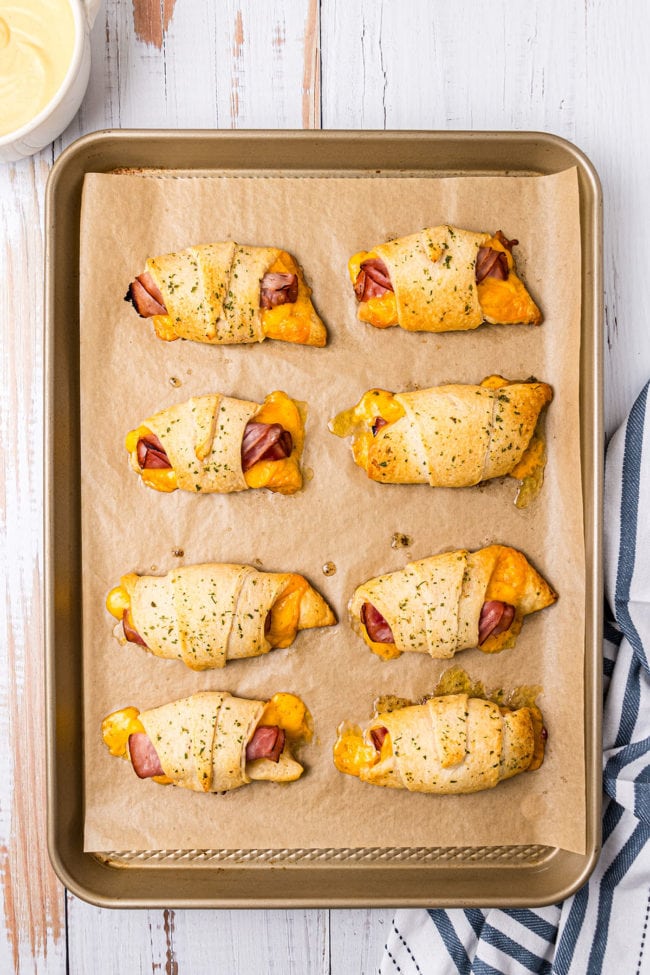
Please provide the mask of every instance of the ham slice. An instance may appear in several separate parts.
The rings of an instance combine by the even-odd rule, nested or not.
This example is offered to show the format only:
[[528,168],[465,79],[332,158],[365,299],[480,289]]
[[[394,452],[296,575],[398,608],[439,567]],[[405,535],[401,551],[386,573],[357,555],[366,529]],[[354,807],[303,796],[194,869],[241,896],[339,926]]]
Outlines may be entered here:
[[502,601],[493,600],[483,604],[481,611],[479,622],[479,646],[483,644],[490,636],[495,636],[507,631],[510,627],[513,621],[515,613],[515,607]]
[[260,308],[269,309],[277,306],[296,302],[298,295],[298,278],[296,274],[269,272],[261,279],[260,290]]
[[376,750],[380,752],[386,737],[388,733],[388,729],[382,726],[371,729],[370,735]]
[[265,759],[278,763],[286,740],[285,731],[277,726],[270,726],[260,725],[256,729],[246,748],[246,761],[253,761],[259,759]]
[[167,311],[162,294],[149,273],[146,272],[139,276],[131,283],[124,299],[131,302],[140,316],[144,318],[152,317],[156,315],[166,315]]
[[378,258],[371,258],[361,263],[360,270],[354,285],[355,294],[359,302],[363,302],[375,297],[380,297],[385,293],[394,291],[388,270],[382,260]]
[[251,469],[259,460],[279,460],[290,456],[293,448],[293,442],[290,432],[286,430],[279,424],[268,424],[252,421],[247,424],[242,441],[241,457],[242,461],[242,470],[245,472]]
[[475,275],[477,284],[482,282],[485,278],[490,277],[504,281],[508,279],[509,272],[506,254],[488,247],[481,247],[478,251],[476,262]]
[[377,643],[394,643],[394,637],[390,627],[386,620],[372,604],[365,602],[362,607],[360,617],[362,623],[365,627],[370,640]]
[[374,437],[384,426],[388,425],[388,421],[379,416],[374,419],[372,426],[372,431]]
[[494,235],[499,242],[509,251],[512,252],[513,247],[520,242],[516,239],[508,240],[500,229]]
[[146,437],[139,439],[137,446],[137,457],[138,463],[141,469],[170,469],[172,466],[162,444],[154,434],[151,434]]
[[135,772],[141,779],[165,774],[156,751],[150,739],[146,733],[134,733],[128,737],[128,747],[130,759]]
[[124,636],[127,641],[142,646],[146,648],[147,646],[145,642],[138,632],[129,624],[127,611],[124,612],[122,621]]
[[[128,741],[129,756],[135,772],[141,779],[165,774],[156,751],[150,739],[146,733],[137,732],[130,735]],[[272,761],[278,762],[285,744],[286,736],[284,730],[276,726],[258,726],[246,749],[246,761],[264,758]]]

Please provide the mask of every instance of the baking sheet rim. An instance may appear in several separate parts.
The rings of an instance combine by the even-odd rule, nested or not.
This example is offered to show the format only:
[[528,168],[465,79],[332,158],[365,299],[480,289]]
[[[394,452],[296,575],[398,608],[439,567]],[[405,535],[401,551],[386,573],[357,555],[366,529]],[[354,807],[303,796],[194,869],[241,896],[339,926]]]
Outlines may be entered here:
[[[588,562],[587,580],[588,586],[587,610],[593,609],[587,620],[586,645],[590,636],[596,641],[599,634],[599,617],[596,605],[600,584],[600,502],[602,491],[602,463],[599,459],[598,451],[602,436],[602,400],[600,332],[601,308],[600,288],[601,270],[600,235],[601,231],[600,192],[597,176],[588,160],[571,144],[543,133],[343,133],[316,133],[317,141],[346,138],[353,142],[379,139],[385,147],[395,138],[403,143],[405,139],[464,144],[467,149],[478,138],[488,139],[493,143],[501,139],[510,145],[514,141],[525,144],[535,140],[570,153],[582,177],[581,193],[581,231],[583,239],[583,299],[591,294],[588,304],[595,329],[590,349],[592,367],[596,381],[592,383],[593,397],[589,405],[593,407],[593,436],[590,446],[593,451],[593,464],[585,464],[585,483],[593,486],[593,519],[589,520],[585,516],[585,533],[588,551],[592,554],[591,567]],[[52,427],[55,371],[53,351],[56,295],[53,279],[57,261],[52,261],[52,251],[56,252],[54,229],[49,220],[56,206],[54,200],[59,182],[66,174],[66,166],[77,161],[77,157],[103,144],[106,140],[117,139],[120,146],[127,138],[139,144],[161,138],[174,142],[178,140],[204,140],[213,141],[215,137],[237,144],[246,139],[265,140],[273,136],[292,141],[295,152],[300,152],[300,144],[308,137],[314,138],[314,133],[277,133],[246,132],[212,133],[203,131],[195,132],[108,132],[83,137],[67,150],[55,165],[48,183],[46,210],[47,247],[46,252],[46,367],[44,375],[50,425],[46,432],[46,459],[45,524],[47,581],[46,592],[46,637],[47,653],[46,686],[48,708],[48,846],[54,867],[67,885],[72,879],[61,858],[56,839],[55,790],[56,779],[55,750],[56,711],[54,686],[56,665],[54,641],[53,553],[54,469],[52,451],[54,437]],[[594,747],[587,749],[587,790],[588,796],[587,819],[598,819],[598,823],[587,822],[587,851],[583,858],[586,865],[575,885],[584,881],[586,872],[592,870],[597,858],[599,817],[595,816],[600,798],[594,787]],[[592,670],[591,679],[586,679],[586,702],[585,729],[588,744],[596,739],[599,728],[599,713],[597,695],[589,692],[599,688],[597,676]],[[596,662],[586,653],[585,667],[589,678],[589,666]],[[592,195],[585,201],[582,197],[586,183]],[[322,170],[311,170],[319,175],[329,174],[333,171],[326,167]],[[88,171],[96,170],[97,166],[89,165],[96,160],[87,158]],[[93,900],[88,891],[80,890],[80,896]],[[588,309],[583,308],[583,336]],[[434,169],[435,175],[448,174],[446,170]],[[354,171],[340,170],[339,175],[352,175]],[[581,375],[585,370],[584,358],[581,354]],[[589,211],[590,223],[586,225],[585,208]],[[584,417],[584,404],[581,391],[581,413]],[[298,167],[291,167],[292,175],[300,171]],[[92,854],[83,854],[88,857],[101,859]],[[589,736],[589,724],[595,735]],[[219,870],[224,870],[225,864],[219,863]],[[552,900],[561,895],[555,894],[548,900]],[[548,848],[553,856],[555,848]],[[486,170],[495,175],[495,169]],[[151,854],[157,851],[139,851]],[[117,167],[111,166],[106,171],[110,171]],[[567,159],[565,166],[571,165]]]

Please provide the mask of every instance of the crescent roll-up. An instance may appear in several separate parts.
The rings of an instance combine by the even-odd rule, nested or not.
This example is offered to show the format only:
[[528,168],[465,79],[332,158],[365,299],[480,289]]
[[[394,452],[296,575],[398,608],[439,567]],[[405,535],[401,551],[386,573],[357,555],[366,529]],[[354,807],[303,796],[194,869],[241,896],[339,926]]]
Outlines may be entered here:
[[518,240],[508,240],[500,230],[494,234],[473,232],[449,226],[431,228],[375,246],[372,250],[357,253],[349,260],[349,272],[358,303],[357,318],[380,328],[398,325],[406,330],[437,332],[475,329],[483,322],[498,324],[540,324],[543,316],[517,274],[512,251]]
[[386,483],[426,483],[435,487],[464,487],[505,475],[521,479],[536,478],[540,487],[545,461],[544,442],[537,428],[541,412],[552,399],[552,387],[542,382],[511,382],[499,376],[490,376],[479,385],[447,385],[394,394],[381,389],[368,390],[355,407],[341,413],[329,422],[330,431],[341,437],[353,436],[352,448],[355,461],[373,480]]
[[312,738],[312,718],[301,699],[292,694],[278,693],[268,701],[243,699],[222,691],[204,691],[140,713],[135,707],[123,708],[107,716],[102,723],[102,737],[112,755],[129,760],[139,778],[151,778],[160,784],[172,784],[200,792],[225,792],[256,780],[288,782],[299,778],[304,768],[292,756],[291,745]]
[[275,492],[292,495],[302,487],[300,461],[304,439],[303,408],[283,392],[277,391],[266,396],[263,404],[230,398],[219,393],[197,397],[165,409],[144,421],[126,436],[126,449],[130,453],[131,465],[147,486],[163,492],[180,489],[196,493],[230,493],[252,488],[265,487]]
[[462,693],[434,697],[419,705],[410,705],[376,714],[364,730],[345,721],[339,728],[334,751],[334,762],[339,771],[359,777],[361,781],[380,786],[441,795],[471,793],[495,787],[498,783],[525,771],[535,770],[542,764],[546,737],[541,713],[536,706],[509,709],[486,700]]
[[193,670],[223,668],[228,660],[259,656],[273,649],[289,647],[299,630],[332,625],[337,621],[328,605],[303,576],[293,573],[262,572],[248,565],[220,564],[213,563],[180,567],[160,577],[127,573],[109,593],[106,601],[107,609],[121,623],[115,628],[119,641],[139,644],[157,657],[180,660]]
[[174,253],[147,259],[144,272],[131,283],[124,300],[132,302],[140,317],[151,318],[157,335],[167,341],[182,338],[209,344],[232,344],[260,342],[267,338],[320,347],[325,346],[327,339],[326,329],[311,303],[311,290],[305,282],[302,269],[291,255],[279,248],[246,246],[227,241],[196,246]]
[[520,551],[501,545],[493,545],[475,552],[457,550],[411,562],[403,569],[371,579],[357,588],[350,603],[350,613],[354,627],[373,651],[384,659],[392,659],[408,651],[427,653],[435,659],[451,658],[458,651],[477,647],[484,652],[493,653],[514,646],[525,616],[550,606],[558,597]]

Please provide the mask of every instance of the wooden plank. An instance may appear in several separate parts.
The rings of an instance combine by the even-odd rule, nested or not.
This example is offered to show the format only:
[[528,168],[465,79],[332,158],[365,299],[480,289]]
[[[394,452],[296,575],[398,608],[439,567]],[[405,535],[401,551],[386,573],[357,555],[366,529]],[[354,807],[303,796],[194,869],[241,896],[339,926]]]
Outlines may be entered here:
[[[320,118],[319,0],[279,0],[271,5],[229,0],[216,4],[201,0],[176,4],[169,17],[169,0],[162,10],[159,26],[167,24],[158,47],[157,27],[152,28],[153,43],[138,37],[135,24],[142,25],[142,17],[135,18],[131,4],[108,0],[101,8],[91,39],[92,59],[90,86],[78,115],[55,146],[56,152],[83,133],[104,127],[185,128],[286,128],[319,127]],[[147,17],[152,17],[150,0],[146,0]],[[139,9],[144,0],[134,0],[134,9]]]
[[0,258],[2,343],[0,393],[2,464],[0,471],[0,571],[4,592],[0,601],[2,624],[0,647],[0,737],[4,744],[0,752],[0,895],[2,918],[0,929],[0,970],[33,973],[65,971],[64,894],[50,867],[45,850],[45,783],[43,666],[42,659],[42,470],[42,337],[43,187],[48,165],[41,158],[6,167],[0,201]]
[[647,111],[647,95],[650,85],[650,68],[644,43],[650,29],[650,8],[640,0],[634,0],[625,6],[590,0],[583,12],[584,33],[580,40],[582,71],[578,79],[579,91],[575,109],[575,140],[590,156],[599,173],[603,187],[605,233],[604,256],[605,261],[606,365],[605,412],[607,434],[611,434],[621,422],[639,391],[650,375],[650,347],[647,316],[642,297],[646,280],[643,242],[646,238],[650,205],[650,184],[647,178],[647,146],[650,142],[650,118]]
[[318,0],[284,0],[270,4],[241,3],[236,0],[227,0],[216,8],[214,16],[218,19],[215,53],[217,76],[217,124],[223,128],[299,128],[319,124],[320,106],[318,59]]
[[327,911],[149,911],[103,910],[89,905],[69,894],[69,962],[71,975],[97,971],[98,958],[102,960],[101,973],[164,972],[168,975],[198,975],[209,972],[243,975],[328,975],[330,968]]
[[[432,4],[426,0],[413,0],[407,5],[362,0],[358,3],[333,0],[322,9],[321,20],[323,70],[323,127],[463,129],[552,128],[570,137],[575,117],[574,102],[577,80],[575,53],[584,37],[583,10],[558,0],[518,5],[495,4],[489,17],[481,18],[480,29],[459,29],[459,25],[470,25],[477,19],[474,0],[460,0],[453,4]],[[557,63],[567,64],[564,72],[550,70]]]
[[394,911],[390,910],[364,910],[330,910],[331,975],[349,975],[356,972],[366,975],[378,972]]

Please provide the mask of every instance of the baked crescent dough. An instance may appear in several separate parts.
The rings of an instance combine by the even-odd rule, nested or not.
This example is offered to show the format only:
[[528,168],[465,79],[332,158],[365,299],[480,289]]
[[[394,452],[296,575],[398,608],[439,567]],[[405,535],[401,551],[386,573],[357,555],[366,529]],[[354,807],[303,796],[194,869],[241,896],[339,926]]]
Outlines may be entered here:
[[254,780],[285,782],[299,778],[304,769],[291,755],[291,744],[311,737],[311,717],[302,701],[292,694],[277,694],[269,701],[243,699],[222,691],[203,691],[158,707],[140,712],[131,706],[107,715],[102,724],[102,738],[112,754],[130,760],[139,778],[152,778],[160,784],[172,784],[200,792],[223,792],[238,788]]
[[[266,487],[275,492],[293,494],[303,486],[300,464],[304,438],[303,407],[280,390],[268,395],[263,404],[231,398],[218,393],[197,397],[165,409],[146,419],[126,436],[126,449],[130,452],[131,465],[149,487],[165,492],[181,489],[195,493],[233,493],[252,487]],[[277,428],[290,434],[286,456],[269,460],[265,454],[253,465],[244,469],[243,442],[250,423]],[[278,446],[271,444],[271,452]]]
[[495,324],[539,324],[542,319],[541,312],[517,275],[512,250],[517,241],[510,241],[499,231],[494,235],[469,231],[446,225],[421,230],[417,233],[374,246],[371,251],[358,252],[349,261],[349,272],[359,304],[358,318],[377,327],[401,326],[404,330],[437,332],[475,329],[484,321]]
[[327,332],[311,301],[311,290],[305,282],[302,269],[291,255],[279,248],[247,246],[228,241],[195,246],[177,252],[147,259],[144,273],[133,281],[126,296],[142,317],[151,318],[157,335],[168,342],[178,338],[219,345],[260,342],[268,338],[321,347],[327,343]]
[[540,711],[535,707],[525,707],[514,710],[500,707],[490,701],[460,693],[428,699],[425,703],[376,714],[365,729],[346,723],[340,725],[334,751],[334,760],[339,771],[358,776],[364,782],[381,786],[434,794],[458,794],[475,792],[494,787],[500,782],[522,772],[537,769],[543,760],[545,734]]
[[259,656],[279,647],[287,647],[292,643],[298,630],[332,625],[337,621],[324,599],[299,574],[261,572],[250,566],[212,563],[180,567],[162,576],[126,574],[107,597],[107,608],[122,624],[115,629],[119,640],[139,643],[156,656],[183,661],[192,670],[223,668],[228,660]]
[[552,399],[552,387],[540,382],[512,382],[493,375],[478,385],[448,385],[395,394],[378,389],[368,391],[357,405],[330,420],[330,430],[341,438],[353,434],[354,461],[374,480],[386,483],[426,483],[435,487],[464,487],[505,475],[524,477],[541,472],[545,460],[542,440],[534,434],[541,412]]
[[350,613],[354,627],[373,651],[387,660],[409,651],[428,653],[435,659],[451,658],[458,651],[476,647],[489,654],[514,646],[525,616],[551,605],[558,597],[520,551],[501,545],[493,545],[474,552],[458,550],[425,558],[409,564],[403,569],[371,579],[356,589],[350,604]]

